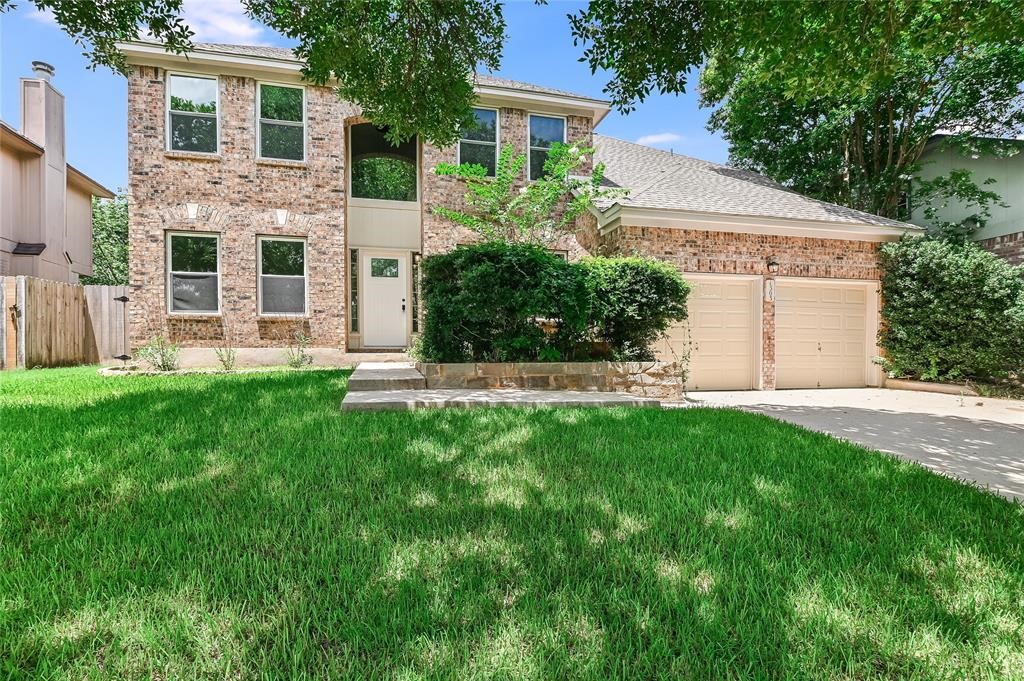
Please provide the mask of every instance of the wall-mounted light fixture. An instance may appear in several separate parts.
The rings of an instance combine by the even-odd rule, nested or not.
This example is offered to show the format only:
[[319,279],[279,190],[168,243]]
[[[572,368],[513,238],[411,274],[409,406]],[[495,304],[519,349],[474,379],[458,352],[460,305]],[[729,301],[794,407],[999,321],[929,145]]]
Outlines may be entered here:
[[767,267],[768,271],[772,274],[777,274],[780,268],[780,264],[773,257],[769,257],[767,261]]

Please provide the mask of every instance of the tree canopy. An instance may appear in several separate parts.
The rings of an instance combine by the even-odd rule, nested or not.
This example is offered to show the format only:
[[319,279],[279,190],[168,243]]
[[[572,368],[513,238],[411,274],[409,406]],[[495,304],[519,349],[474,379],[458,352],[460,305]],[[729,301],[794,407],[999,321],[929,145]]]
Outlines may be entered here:
[[[1024,4],[1019,0],[594,0],[568,18],[573,36],[590,68],[611,73],[606,90],[615,106],[626,112],[655,92],[684,93],[699,72],[702,103],[715,109],[710,125],[729,139],[733,164],[756,170],[807,194],[892,217],[905,217],[905,196],[926,145],[936,133],[947,132],[944,143],[997,153],[1014,153],[1017,148],[999,142],[1024,130],[1021,84],[1024,80]],[[310,82],[337,84],[340,97],[358,103],[371,121],[385,129],[393,144],[418,134],[429,143],[446,147],[472,119],[474,71],[499,67],[506,28],[499,0],[243,0],[251,16],[298,42],[296,50]],[[177,51],[186,50],[191,34],[180,18],[181,0],[112,0],[103,4],[78,0],[31,0],[38,8],[52,10],[58,23],[80,43],[92,45],[92,62],[123,66],[112,44],[145,32]],[[943,186],[965,188],[961,177],[924,189],[926,195]],[[0,0],[0,12],[13,7],[12,0]]]

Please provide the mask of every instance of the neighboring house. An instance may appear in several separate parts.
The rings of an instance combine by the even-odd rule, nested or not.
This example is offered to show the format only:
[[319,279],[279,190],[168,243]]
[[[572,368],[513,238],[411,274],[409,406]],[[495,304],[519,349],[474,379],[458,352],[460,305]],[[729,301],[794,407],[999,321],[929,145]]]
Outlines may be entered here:
[[510,144],[530,158],[523,180],[538,173],[552,141],[595,143],[609,182],[631,189],[628,197],[587,214],[576,234],[555,247],[573,259],[588,253],[643,253],[674,263],[695,285],[688,328],[675,329],[663,354],[690,352],[690,387],[697,389],[878,385],[882,377],[874,362],[878,316],[878,244],[918,228],[800,196],[754,174],[593,134],[593,129],[610,110],[607,101],[489,76],[477,76],[477,125],[452,147],[442,150],[415,140],[393,148],[353,104],[339,101],[333,89],[302,83],[299,63],[287,49],[200,44],[186,57],[165,53],[158,44],[122,44],[129,65],[129,118],[131,337],[136,347],[161,334],[188,347],[282,348],[297,329],[311,336],[313,346],[341,351],[405,348],[418,328],[417,267],[420,258],[473,240],[472,235],[433,214],[435,205],[461,206],[465,182],[430,172],[438,163],[472,160],[493,168],[499,145]]
[[64,96],[50,83],[54,68],[42,62],[33,62],[34,78],[21,78],[21,131],[0,122],[0,147],[2,151],[0,210],[0,275],[26,275],[76,284],[81,276],[92,275],[92,197],[113,198],[114,194],[66,162]]
[[[991,217],[973,235],[983,248],[990,251],[1014,264],[1024,264],[1024,152],[1006,158],[987,154],[967,155],[942,143],[947,135],[935,135],[928,142],[921,160],[923,165],[919,175],[922,179],[933,179],[956,169],[970,169],[975,182],[984,189],[997,192],[1006,206],[992,206]],[[973,216],[976,210],[956,203],[945,209],[940,209],[938,217],[943,221],[960,222]],[[911,195],[912,223],[929,226],[922,207],[914,205]],[[987,185],[982,184],[989,178],[996,180],[993,184]]]

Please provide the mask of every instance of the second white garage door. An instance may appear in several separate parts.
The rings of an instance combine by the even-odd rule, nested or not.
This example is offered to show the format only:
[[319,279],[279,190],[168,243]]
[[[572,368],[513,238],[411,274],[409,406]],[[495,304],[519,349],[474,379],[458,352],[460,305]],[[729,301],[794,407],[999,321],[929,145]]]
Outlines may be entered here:
[[868,384],[869,364],[874,348],[869,346],[869,313],[875,314],[877,300],[876,285],[867,283],[806,281],[777,279],[776,284],[776,330],[775,347],[777,388],[816,388],[863,387]]
[[667,331],[668,342],[658,347],[657,358],[668,361],[689,352],[687,390],[745,390],[757,387],[756,363],[759,357],[757,339],[759,335],[760,303],[760,279],[722,276],[699,276],[683,273],[684,278],[694,287],[688,298],[688,321]]

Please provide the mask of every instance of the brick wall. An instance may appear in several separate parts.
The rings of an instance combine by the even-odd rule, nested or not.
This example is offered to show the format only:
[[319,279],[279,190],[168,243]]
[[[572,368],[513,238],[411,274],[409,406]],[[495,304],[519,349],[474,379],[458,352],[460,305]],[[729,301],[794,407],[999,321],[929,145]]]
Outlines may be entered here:
[[[777,277],[826,278],[864,280],[878,280],[880,276],[878,256],[880,244],[870,242],[650,227],[627,226],[603,237],[597,236],[593,231],[585,242],[592,248],[604,253],[643,254],[675,264],[682,272],[752,275],[761,275],[767,280]],[[775,388],[775,304],[773,300],[762,300],[762,354],[761,372],[763,389]],[[767,265],[769,259],[779,263],[778,273],[769,273]]]
[[1015,265],[1024,265],[1024,231],[1015,233],[1004,235],[983,240],[978,243],[987,250]]
[[[128,88],[130,213],[130,322],[132,346],[139,346],[158,334],[165,334],[187,346],[209,346],[226,339],[242,347],[278,346],[300,327],[311,335],[315,346],[342,346],[345,341],[345,293],[344,178],[345,165],[343,121],[359,112],[352,106],[339,102],[331,88],[307,87],[307,160],[301,163],[257,161],[255,145],[255,79],[220,75],[220,154],[213,157],[165,151],[164,69],[135,66],[130,70]],[[165,237],[168,230],[211,232],[221,234],[221,316],[167,315]],[[257,315],[256,235],[304,236],[307,240],[309,310],[306,317],[298,319],[262,318]],[[284,224],[278,224],[278,209],[288,211]],[[196,204],[192,217],[187,204]]]
[[[130,297],[129,316],[131,343],[136,348],[161,333],[189,348],[229,343],[241,347],[281,347],[299,328],[311,336],[313,346],[345,348],[347,335],[346,300],[349,263],[345,232],[346,150],[344,125],[363,121],[358,106],[339,101],[332,89],[306,85],[306,122],[307,158],[304,163],[256,160],[256,79],[220,75],[220,152],[216,156],[165,151],[165,71],[161,68],[133,66],[128,79]],[[168,231],[212,232],[221,235],[221,315],[174,315],[167,312],[165,240]],[[307,239],[308,309],[306,317],[284,319],[257,315],[257,236],[299,236]],[[421,181],[423,201],[423,254],[440,252],[474,239],[472,235],[433,215],[433,205],[461,206],[466,190],[464,181],[436,176],[430,171],[438,163],[456,161],[456,147],[441,150],[424,144]],[[527,111],[505,108],[500,110],[501,144],[512,144],[518,152],[527,153]],[[567,139],[589,143],[593,119],[568,116]],[[585,252],[571,237],[558,246],[576,257]],[[284,224],[278,223],[279,211],[288,211]]]

